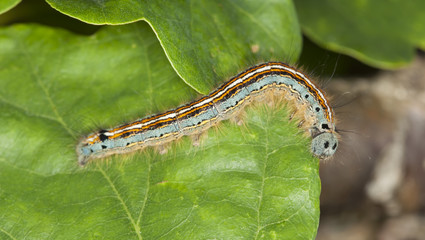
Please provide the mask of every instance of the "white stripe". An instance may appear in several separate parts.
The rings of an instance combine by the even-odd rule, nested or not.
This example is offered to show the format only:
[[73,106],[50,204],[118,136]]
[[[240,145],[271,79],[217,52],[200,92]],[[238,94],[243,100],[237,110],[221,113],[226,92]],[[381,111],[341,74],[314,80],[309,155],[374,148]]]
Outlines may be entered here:
[[170,118],[173,118],[177,115],[174,113],[170,113],[170,114],[163,116],[159,118],[155,119],[152,120],[142,124],[142,123],[135,125],[119,130],[117,130],[113,132],[105,132],[104,134],[107,136],[112,136],[119,133],[129,130],[141,128],[144,126],[145,126],[157,121]]
[[316,88],[316,86],[305,76],[301,73],[292,69],[283,66],[277,65],[273,65],[273,67],[278,67],[276,68],[284,69],[290,72],[299,76],[305,80],[307,82],[318,92],[320,96],[324,101],[327,108],[328,115],[329,115],[332,120],[332,113],[329,106],[327,101],[323,94],[320,90],[321,89]]
[[85,141],[90,142],[94,141],[94,140],[97,135],[94,137],[89,138]]
[[205,99],[205,100],[201,102],[196,104],[190,108],[185,109],[181,110],[178,114],[182,114],[192,109],[192,108],[196,108],[204,105],[210,102],[214,99],[218,98],[226,92],[231,88],[238,84],[242,82],[253,75],[257,74],[256,73],[271,69],[271,66],[265,66],[265,67],[258,69],[257,70],[250,73],[249,73],[243,77],[235,80],[229,85],[221,91],[219,92],[212,98]]
[[332,113],[326,99],[322,93],[306,76],[299,72],[287,67],[279,65],[272,65],[270,66],[265,66],[247,74],[243,77],[235,80],[229,85],[225,88],[219,92],[212,98],[208,98],[188,108],[182,110],[177,113],[172,113],[153,120],[147,122],[142,124],[142,123],[112,132],[105,132],[104,134],[107,136],[112,136],[121,132],[134,129],[142,128],[142,127],[153,123],[160,120],[176,117],[177,114],[182,114],[195,108],[205,105],[209,103],[215,99],[220,97],[230,89],[236,85],[240,83],[254,75],[261,72],[272,69],[272,68],[283,69],[292,73],[299,76],[316,90],[324,101],[327,108],[328,114],[332,120]]

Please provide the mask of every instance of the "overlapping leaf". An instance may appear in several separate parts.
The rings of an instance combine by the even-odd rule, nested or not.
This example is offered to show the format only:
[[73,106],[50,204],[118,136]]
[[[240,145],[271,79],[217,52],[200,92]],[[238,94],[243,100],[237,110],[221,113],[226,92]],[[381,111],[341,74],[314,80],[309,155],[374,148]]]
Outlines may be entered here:
[[282,61],[293,61],[299,56],[301,39],[299,26],[294,7],[290,0],[278,1],[269,0],[265,1],[211,1],[207,0],[197,1],[142,1],[128,0],[78,1],[46,0],[51,6],[63,13],[92,24],[121,24],[141,20],[147,21],[154,30],[172,65],[178,74],[189,85],[199,92],[205,94],[215,86],[219,78],[233,74],[236,69],[241,70],[248,66],[261,61],[275,59]]
[[0,14],[1,14],[7,11],[15,6],[20,2],[22,1],[20,0],[3,0],[1,1],[0,2]]
[[425,29],[423,26],[425,19],[424,11],[425,7],[425,2],[420,0],[406,1],[398,0],[394,1],[376,0],[371,1],[331,0],[322,1],[308,0],[293,1],[296,4],[302,27],[306,35],[320,45],[331,50],[344,53],[354,57],[370,65],[382,68],[394,68],[402,66],[412,61],[415,54],[415,48],[420,48],[425,49]]

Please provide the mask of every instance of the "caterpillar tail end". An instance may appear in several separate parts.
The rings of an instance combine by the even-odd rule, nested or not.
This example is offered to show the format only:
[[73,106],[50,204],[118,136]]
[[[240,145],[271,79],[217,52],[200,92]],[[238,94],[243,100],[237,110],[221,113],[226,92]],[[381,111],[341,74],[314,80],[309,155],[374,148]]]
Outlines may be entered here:
[[76,153],[78,157],[78,163],[80,167],[84,167],[88,162],[90,158],[89,155],[85,154],[84,153],[82,149],[83,144],[82,140],[78,145],[77,143],[76,152]]
[[89,159],[88,157],[81,155],[79,155],[78,158],[78,163],[80,167],[83,167],[88,163]]

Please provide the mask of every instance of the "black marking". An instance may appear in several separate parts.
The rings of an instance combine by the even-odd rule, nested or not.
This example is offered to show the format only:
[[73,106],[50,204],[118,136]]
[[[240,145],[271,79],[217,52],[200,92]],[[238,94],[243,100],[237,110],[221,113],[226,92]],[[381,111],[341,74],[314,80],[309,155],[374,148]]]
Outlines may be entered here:
[[108,131],[104,130],[100,130],[99,133],[99,138],[101,142],[102,140],[102,142],[110,138],[103,133],[105,133]]
[[317,107],[315,108],[316,112],[319,112],[321,110],[319,109],[321,108]]
[[332,148],[334,151],[337,147],[337,143],[335,143]]
[[307,95],[306,93],[305,98],[308,99],[309,97],[308,93]]
[[330,129],[328,125],[329,124],[322,124],[322,129]]
[[325,149],[327,149],[329,146],[329,141],[326,141],[324,144]]
[[101,145],[102,149],[106,149],[108,147],[105,145]]
[[[134,132],[125,132],[127,133],[123,133],[120,137],[121,138],[126,138],[135,134]],[[143,131],[138,131],[141,132]]]

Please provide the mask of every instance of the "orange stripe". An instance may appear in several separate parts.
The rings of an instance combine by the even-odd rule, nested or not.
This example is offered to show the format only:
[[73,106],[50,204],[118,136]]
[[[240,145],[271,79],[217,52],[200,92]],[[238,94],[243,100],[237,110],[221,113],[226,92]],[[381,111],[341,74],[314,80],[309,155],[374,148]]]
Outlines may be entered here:
[[[142,123],[148,122],[161,117],[169,114],[173,112],[177,112],[189,108],[198,103],[201,102],[210,97],[214,97],[217,93],[221,91],[234,81],[242,77],[251,72],[268,65],[280,65],[291,69],[297,72],[300,72],[287,65],[275,62],[277,63],[271,63],[263,64],[251,69],[233,78],[209,95],[204,97],[185,106],[172,110],[166,112],[158,115],[129,124],[113,129],[107,132],[111,132],[119,130]],[[229,89],[218,98],[212,101],[216,102],[220,100],[227,96],[229,92],[242,85],[244,85],[248,82],[260,75],[274,72],[279,73],[285,73],[289,75],[294,79],[296,79],[303,83],[303,85],[308,87],[309,91],[313,93],[314,97],[318,100],[320,104],[324,109],[328,109],[325,103],[324,99],[321,98],[320,95],[316,89],[320,89],[318,87],[305,81],[304,79],[289,71],[281,69],[273,69],[260,72],[254,75],[242,82]],[[137,132],[141,130],[140,128],[138,129],[133,129],[122,132],[109,137],[111,139],[116,138],[126,133],[133,132]],[[146,129],[163,122],[172,121],[168,118],[160,121],[156,121],[146,126],[142,127],[142,129]],[[186,112],[180,116],[177,117],[181,118],[197,110],[205,107],[207,105],[203,105]],[[326,118],[332,122],[329,115],[327,111],[325,111]],[[98,136],[94,141],[98,140]]]
[[177,112],[189,108],[208,98],[208,96],[209,96],[213,97],[216,93],[222,90],[239,78],[243,77],[251,72],[256,70],[267,65],[268,64],[262,64],[258,66],[248,70],[234,77],[215,91],[209,95],[206,96],[189,104],[185,106],[183,106],[177,109],[174,110]]
[[[174,119],[169,118],[161,120],[157,121],[156,121],[151,124],[144,126],[140,129],[140,128],[135,129],[131,129],[126,131],[121,132],[109,137],[109,139],[113,139],[118,137],[126,133],[135,132],[137,132],[141,130],[146,129],[150,127],[158,124],[164,122],[172,121]],[[111,132],[113,131],[112,129]]]

